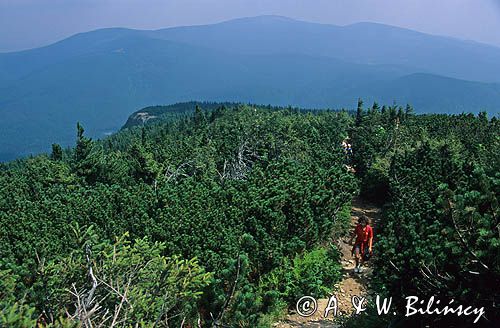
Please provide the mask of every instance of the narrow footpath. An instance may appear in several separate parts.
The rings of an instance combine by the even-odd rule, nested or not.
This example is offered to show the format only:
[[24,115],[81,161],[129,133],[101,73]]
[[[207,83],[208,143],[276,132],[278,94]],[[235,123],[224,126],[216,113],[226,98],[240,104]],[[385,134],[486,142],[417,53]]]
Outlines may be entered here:
[[[324,310],[328,304],[328,298],[317,300],[317,312],[309,317],[303,317],[294,312],[290,313],[286,318],[274,324],[274,327],[281,328],[306,327],[313,328],[313,327],[334,328],[341,327],[342,320],[352,315],[353,309],[351,301],[353,296],[365,297],[370,298],[370,290],[371,278],[373,270],[369,261],[364,265],[362,273],[354,273],[354,259],[351,255],[352,245],[348,244],[349,237],[337,241],[340,250],[342,254],[341,260],[342,266],[342,279],[335,287],[335,294],[338,300],[339,311],[335,319],[332,314],[327,318],[323,318]],[[367,203],[359,198],[355,198],[352,203],[351,218],[352,231],[356,224],[359,217],[364,214],[370,218],[371,224],[375,231],[379,217],[380,209],[372,204]],[[376,233],[373,246],[376,252]]]

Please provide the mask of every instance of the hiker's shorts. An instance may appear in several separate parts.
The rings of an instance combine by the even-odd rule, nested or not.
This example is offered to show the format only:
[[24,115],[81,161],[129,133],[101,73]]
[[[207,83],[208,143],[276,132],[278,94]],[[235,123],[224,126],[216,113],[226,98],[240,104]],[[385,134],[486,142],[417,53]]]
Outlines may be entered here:
[[356,253],[357,250],[359,254],[362,255],[364,254],[365,247],[365,243],[363,242],[359,243],[357,243],[353,246],[352,251],[352,255],[355,255]]

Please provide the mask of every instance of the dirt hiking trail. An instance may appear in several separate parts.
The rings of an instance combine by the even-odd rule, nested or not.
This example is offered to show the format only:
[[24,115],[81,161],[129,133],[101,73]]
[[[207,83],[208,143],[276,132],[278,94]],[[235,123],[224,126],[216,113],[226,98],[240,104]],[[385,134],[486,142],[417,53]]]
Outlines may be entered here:
[[[317,300],[318,309],[316,313],[309,317],[303,317],[293,311],[284,319],[274,324],[273,326],[279,328],[308,327],[312,328],[315,327],[334,328],[341,327],[342,318],[346,318],[350,316],[354,310],[351,301],[352,296],[366,297],[370,299],[370,290],[371,278],[373,270],[369,261],[364,264],[362,273],[354,273],[355,262],[351,254],[352,245],[349,244],[349,236],[337,241],[337,244],[341,252],[342,275],[342,279],[335,287],[335,294],[338,300],[338,306],[339,310],[335,319],[331,313],[328,318],[323,317],[324,311],[328,304],[328,298]],[[351,219],[351,231],[353,230],[359,217],[363,214],[367,215],[370,219],[370,223],[376,232],[377,223],[379,218],[380,212],[379,208],[357,197],[352,200]],[[373,247],[376,252],[376,233]]]

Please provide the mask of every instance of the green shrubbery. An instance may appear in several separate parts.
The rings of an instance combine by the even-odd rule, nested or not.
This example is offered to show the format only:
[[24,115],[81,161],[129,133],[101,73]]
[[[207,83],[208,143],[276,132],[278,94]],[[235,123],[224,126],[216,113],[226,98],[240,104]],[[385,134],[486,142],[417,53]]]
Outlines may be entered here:
[[309,295],[318,298],[330,296],[334,289],[334,285],[341,279],[341,273],[340,256],[338,251],[332,244],[328,249],[322,248],[315,249],[305,253],[296,255],[293,259],[285,258],[283,264],[264,276],[261,283],[261,289],[266,293],[271,295],[276,294],[281,298],[293,304],[302,296]]
[[[451,116],[439,115],[416,116],[410,115],[396,116],[393,121],[378,118],[373,109],[362,115],[353,137],[358,147],[355,151],[360,168],[359,175],[362,181],[362,190],[366,193],[379,192],[385,205],[383,217],[378,226],[378,233],[375,247],[379,256],[375,263],[375,281],[376,291],[384,295],[392,296],[397,306],[404,306],[404,296],[415,295],[427,300],[434,295],[444,301],[455,299],[456,304],[467,304],[476,307],[485,306],[488,319],[482,319],[481,324],[490,325],[500,313],[494,306],[500,280],[500,246],[498,232],[498,207],[500,159],[500,128],[496,119],[488,120],[484,114]],[[413,317],[400,321],[401,326],[419,326],[423,324],[461,326],[471,324],[470,318],[461,318],[435,315]],[[377,130],[377,124],[390,132],[383,143],[378,144],[367,138],[367,131]]]
[[[89,140],[79,126],[76,148],[63,151],[55,145],[51,156],[40,155],[0,166],[0,326],[33,326],[35,322],[69,328],[92,320],[102,321],[110,315],[112,321],[121,303],[117,319],[128,325],[154,326],[155,322],[179,326],[181,322],[193,324],[252,327],[265,326],[302,295],[326,296],[341,276],[337,250],[324,246],[346,232],[350,222],[350,203],[359,183],[344,165],[353,164],[364,195],[385,203],[383,218],[376,228],[375,250],[380,255],[375,262],[375,291],[401,299],[406,295],[442,295],[491,307],[499,282],[498,195],[500,139],[498,121],[481,116],[413,115],[410,109],[377,106],[363,112],[361,104],[356,119],[343,112],[300,112],[296,110],[267,110],[246,106],[218,109],[208,114],[198,109],[192,117],[157,122],[148,126],[126,130],[100,142]],[[355,153],[348,161],[340,145],[349,132]],[[79,310],[83,304],[101,306],[90,318]],[[425,324],[437,318],[423,318],[417,322]],[[86,300],[93,289],[93,301]]]
[[[195,306],[204,289],[212,280],[212,274],[205,272],[196,259],[186,261],[174,256],[169,258],[162,255],[166,245],[158,242],[152,243],[146,238],[130,241],[126,234],[112,242],[100,242],[92,228],[75,230],[75,247],[68,256],[40,263],[32,287],[19,298],[19,277],[8,271],[2,271],[2,294],[0,306],[0,325],[8,327],[27,327],[51,325],[57,327],[90,326],[99,326],[104,323],[108,326],[133,326],[137,323],[145,327],[153,327],[157,322],[164,326],[168,324],[193,323],[199,315]],[[29,298],[35,303],[28,304]]]
[[[76,149],[62,152],[56,145],[51,156],[39,156],[5,165],[0,172],[0,268],[16,279],[16,293],[5,309],[13,309],[16,301],[28,308],[15,310],[29,319],[44,318],[48,324],[62,320],[82,321],[75,313],[75,294],[90,290],[88,251],[96,277],[115,281],[122,286],[130,281],[129,292],[133,299],[122,307],[128,323],[141,322],[147,327],[154,318],[167,318],[177,327],[185,317],[185,323],[199,321],[208,327],[215,321],[226,325],[253,327],[265,320],[265,314],[275,312],[285,300],[290,301],[300,290],[298,285],[313,283],[309,291],[305,285],[303,291],[319,293],[328,289],[338,276],[336,258],[314,249],[336,235],[342,234],[349,219],[345,212],[356,189],[355,178],[346,170],[340,145],[351,120],[347,114],[327,112],[303,113],[293,110],[265,110],[243,105],[229,109],[220,108],[209,114],[197,109],[193,116],[175,121],[169,120],[144,127],[124,131],[99,143],[86,138],[82,127],[78,125]],[[295,292],[271,297],[261,285],[262,278],[285,265],[294,273]],[[93,318],[103,321],[105,310],[111,311],[122,301],[118,293],[101,283],[94,296],[102,298],[102,310]],[[70,227],[93,227],[91,236],[76,238]],[[326,270],[319,280],[312,279],[320,265]],[[145,265],[132,275],[126,270]],[[112,241],[126,234],[131,238],[126,240]],[[172,297],[167,300],[162,298],[166,293]],[[203,272],[210,272],[209,280]],[[282,274],[279,279],[290,279]]]

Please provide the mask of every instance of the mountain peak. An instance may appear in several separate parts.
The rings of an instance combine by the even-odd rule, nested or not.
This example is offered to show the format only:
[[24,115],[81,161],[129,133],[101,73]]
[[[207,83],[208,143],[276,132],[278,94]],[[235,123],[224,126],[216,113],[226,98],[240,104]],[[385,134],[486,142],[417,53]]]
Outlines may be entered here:
[[258,15],[260,16],[255,16],[243,17],[230,20],[227,21],[231,21],[235,22],[236,21],[260,22],[273,21],[294,22],[298,21],[294,19],[289,17],[278,15]]

